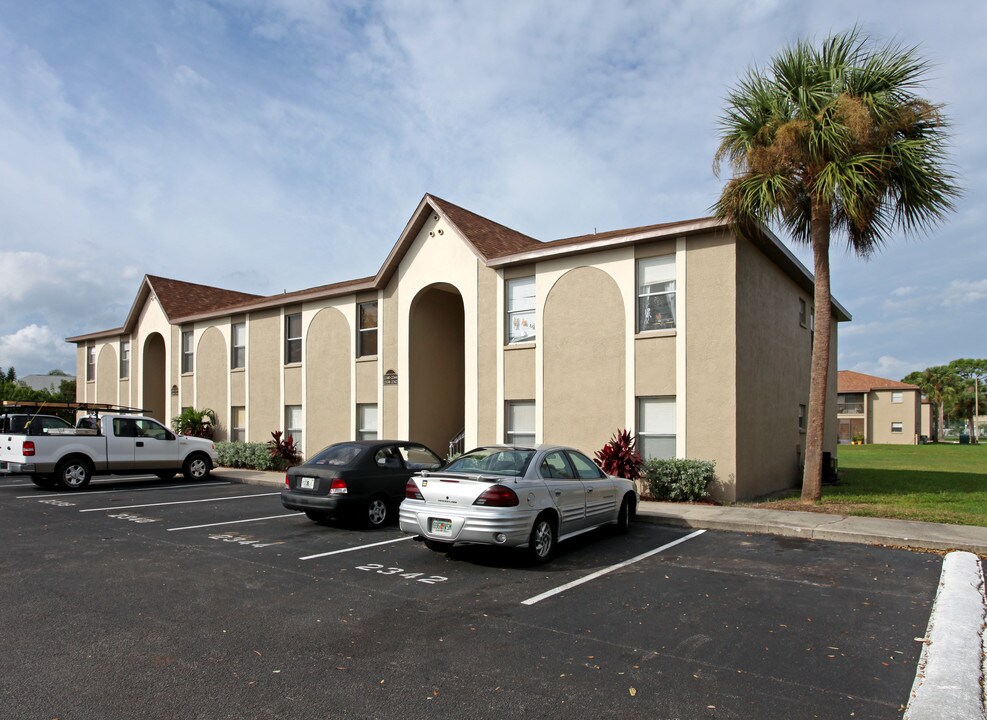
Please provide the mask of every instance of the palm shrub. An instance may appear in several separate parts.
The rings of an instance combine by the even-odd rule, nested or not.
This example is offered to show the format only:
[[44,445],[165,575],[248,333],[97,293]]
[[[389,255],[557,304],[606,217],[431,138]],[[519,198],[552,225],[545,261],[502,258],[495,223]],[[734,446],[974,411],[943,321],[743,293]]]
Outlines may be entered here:
[[699,501],[708,497],[709,487],[715,480],[714,461],[675,458],[667,459],[650,458],[644,465],[644,473],[645,483],[651,496],[657,500],[680,502]]
[[276,469],[281,470],[300,464],[301,460],[300,452],[295,444],[293,436],[284,437],[283,432],[279,430],[271,432],[272,440],[267,443],[269,455]]
[[627,429],[617,430],[608,443],[600,450],[595,453],[596,462],[604,472],[610,475],[632,480],[636,480],[639,476],[641,467],[643,463],[641,456],[636,448],[636,439]]
[[186,408],[177,416],[172,419],[171,424],[175,432],[182,435],[211,439],[215,436],[216,414],[212,409],[206,408],[199,410],[192,408]]

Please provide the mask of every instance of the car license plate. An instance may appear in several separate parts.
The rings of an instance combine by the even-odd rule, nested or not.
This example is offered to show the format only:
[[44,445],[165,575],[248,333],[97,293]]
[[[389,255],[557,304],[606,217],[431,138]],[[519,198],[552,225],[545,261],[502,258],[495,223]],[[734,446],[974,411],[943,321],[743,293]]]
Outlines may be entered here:
[[431,522],[431,533],[437,535],[452,536],[452,524],[451,520],[439,519],[433,519]]
[[309,477],[300,477],[300,489],[314,489],[315,478]]

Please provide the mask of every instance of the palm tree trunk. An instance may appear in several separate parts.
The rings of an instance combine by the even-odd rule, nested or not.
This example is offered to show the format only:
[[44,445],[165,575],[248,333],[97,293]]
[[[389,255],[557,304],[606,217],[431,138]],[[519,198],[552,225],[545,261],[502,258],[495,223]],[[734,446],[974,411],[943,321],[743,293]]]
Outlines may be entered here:
[[829,257],[830,235],[830,207],[814,199],[812,207],[811,228],[814,265],[814,290],[815,320],[811,361],[810,387],[804,470],[801,497],[802,503],[813,503],[821,498],[822,465],[826,412],[826,404],[830,359],[830,336],[832,316]]

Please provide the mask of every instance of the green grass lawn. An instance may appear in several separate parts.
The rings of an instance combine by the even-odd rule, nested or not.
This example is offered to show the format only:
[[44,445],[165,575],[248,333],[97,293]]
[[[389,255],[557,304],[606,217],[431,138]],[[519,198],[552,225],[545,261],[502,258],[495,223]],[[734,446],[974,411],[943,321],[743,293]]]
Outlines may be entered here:
[[[822,499],[815,509],[825,512],[983,526],[987,526],[987,443],[978,445],[939,444],[906,446],[882,445],[840,445],[838,452],[840,485],[824,486]],[[759,503],[757,507],[799,509],[797,500],[788,499]]]

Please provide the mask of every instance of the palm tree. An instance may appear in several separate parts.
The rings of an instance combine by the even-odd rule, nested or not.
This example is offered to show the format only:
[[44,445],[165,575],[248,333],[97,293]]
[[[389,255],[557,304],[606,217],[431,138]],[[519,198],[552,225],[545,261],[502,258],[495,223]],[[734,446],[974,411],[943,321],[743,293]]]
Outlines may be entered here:
[[958,391],[960,379],[951,367],[946,365],[928,367],[922,371],[914,372],[903,378],[903,382],[907,382],[918,386],[922,392],[936,408],[937,422],[937,431],[936,438],[939,442],[944,438],[945,416],[946,405],[952,406]]
[[929,66],[912,49],[894,45],[877,47],[856,29],[827,38],[818,49],[803,40],[779,53],[764,72],[753,68],[728,97],[726,113],[720,120],[721,140],[714,163],[717,172],[725,160],[734,172],[713,209],[718,216],[731,220],[741,235],[754,235],[762,225],[776,224],[788,230],[796,242],[810,245],[813,253],[815,321],[802,500],[810,503],[821,498],[821,475],[832,313],[829,256],[831,232],[844,233],[849,247],[860,256],[871,256],[897,228],[908,234],[933,228],[952,208],[952,199],[960,192],[944,166],[946,123],[939,107],[915,94]]

